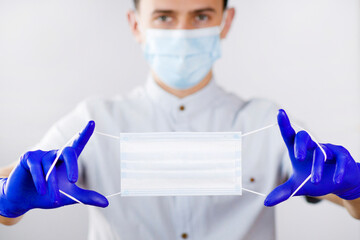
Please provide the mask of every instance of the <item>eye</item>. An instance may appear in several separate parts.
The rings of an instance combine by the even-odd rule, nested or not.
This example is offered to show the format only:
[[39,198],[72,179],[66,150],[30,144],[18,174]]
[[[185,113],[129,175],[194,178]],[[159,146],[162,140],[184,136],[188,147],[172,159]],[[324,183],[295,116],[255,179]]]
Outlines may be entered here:
[[172,19],[172,17],[165,15],[161,15],[162,16],[158,16],[156,19],[156,21],[166,23],[171,21]]
[[209,16],[208,16],[204,14],[200,14],[195,17],[196,21],[200,22],[204,22],[209,20]]

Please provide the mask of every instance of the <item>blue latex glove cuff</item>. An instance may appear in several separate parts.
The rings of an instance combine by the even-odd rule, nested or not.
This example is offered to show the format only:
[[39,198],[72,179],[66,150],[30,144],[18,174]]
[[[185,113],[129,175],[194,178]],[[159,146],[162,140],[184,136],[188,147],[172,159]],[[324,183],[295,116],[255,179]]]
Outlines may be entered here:
[[[29,210],[20,209],[17,207],[15,206],[21,206],[19,205],[13,206],[15,205],[11,203],[6,199],[5,190],[7,178],[0,178],[0,191],[1,189],[0,196],[0,215],[4,217],[11,218],[15,218],[20,216],[26,213]],[[11,208],[11,213],[10,211]]]

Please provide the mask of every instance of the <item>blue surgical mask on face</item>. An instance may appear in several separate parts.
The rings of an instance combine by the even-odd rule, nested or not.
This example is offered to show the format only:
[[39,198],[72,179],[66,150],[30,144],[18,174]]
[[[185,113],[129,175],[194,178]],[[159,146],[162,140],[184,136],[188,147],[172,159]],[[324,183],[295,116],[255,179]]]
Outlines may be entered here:
[[221,57],[220,36],[221,28],[220,26],[206,28],[186,30],[174,29],[176,30],[162,29],[148,29],[146,32],[146,39],[143,48],[146,59],[152,69],[162,82],[174,89],[188,89],[198,84],[210,71],[214,62]]

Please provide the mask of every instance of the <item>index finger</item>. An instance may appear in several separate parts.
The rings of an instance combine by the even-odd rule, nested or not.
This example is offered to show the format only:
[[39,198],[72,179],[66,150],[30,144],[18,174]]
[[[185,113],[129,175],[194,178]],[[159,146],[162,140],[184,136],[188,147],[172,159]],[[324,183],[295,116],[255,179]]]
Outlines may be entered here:
[[283,109],[280,109],[277,117],[278,123],[280,130],[281,134],[286,145],[289,151],[293,152],[294,150],[294,144],[296,132],[295,131],[292,127],[290,123],[290,121],[286,113]]
[[72,145],[78,157],[80,155],[86,145],[93,133],[95,128],[95,122],[91,120],[92,121],[89,121],[87,125],[82,131],[79,135],[79,137],[75,139]]

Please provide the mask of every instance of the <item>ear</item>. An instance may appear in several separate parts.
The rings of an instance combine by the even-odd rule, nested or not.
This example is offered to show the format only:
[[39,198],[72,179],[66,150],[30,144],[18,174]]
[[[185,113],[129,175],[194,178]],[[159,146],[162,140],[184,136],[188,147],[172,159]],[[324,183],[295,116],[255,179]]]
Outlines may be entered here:
[[138,43],[142,43],[143,39],[141,32],[139,30],[139,25],[138,20],[136,16],[136,14],[134,10],[129,10],[127,14],[128,23],[131,30],[133,34],[133,35]]
[[235,14],[235,8],[229,8],[225,11],[227,11],[226,16],[225,23],[223,27],[223,29],[220,35],[221,39],[225,39],[229,31],[233,21]]

